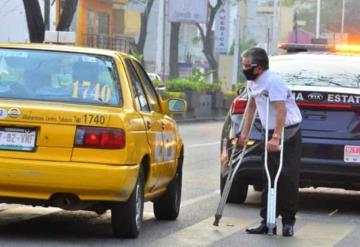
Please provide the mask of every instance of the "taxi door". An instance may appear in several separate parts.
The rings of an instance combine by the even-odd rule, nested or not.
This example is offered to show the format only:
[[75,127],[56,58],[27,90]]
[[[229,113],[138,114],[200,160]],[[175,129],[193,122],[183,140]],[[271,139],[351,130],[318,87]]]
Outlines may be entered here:
[[163,155],[161,164],[158,168],[161,174],[158,186],[163,187],[172,179],[175,174],[176,170],[176,149],[175,124],[174,120],[172,120],[167,116],[162,113],[160,105],[158,99],[157,94],[150,79],[145,71],[141,65],[137,62],[133,62],[134,66],[136,69],[143,85],[152,113],[156,116],[158,122],[161,126],[162,134],[162,155]]
[[128,70],[129,75],[134,96],[136,108],[143,118],[145,124],[146,132],[140,134],[147,134],[148,144],[150,146],[151,154],[150,160],[151,166],[149,172],[147,181],[145,187],[145,192],[150,192],[158,188],[159,188],[158,183],[161,175],[160,168],[159,168],[163,161],[163,144],[161,119],[162,115],[159,113],[151,110],[151,106],[148,101],[148,98],[145,91],[140,78],[137,73],[133,63],[130,59],[125,59],[125,63]]

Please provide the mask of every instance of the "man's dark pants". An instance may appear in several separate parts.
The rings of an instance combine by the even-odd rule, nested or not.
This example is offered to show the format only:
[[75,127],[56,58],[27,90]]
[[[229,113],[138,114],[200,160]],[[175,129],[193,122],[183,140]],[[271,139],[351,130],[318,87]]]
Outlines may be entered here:
[[[294,225],[295,221],[295,217],[298,207],[299,181],[299,171],[301,152],[301,132],[299,128],[296,134],[284,142],[284,149],[283,166],[281,174],[278,181],[277,190],[277,209],[276,216],[282,215],[282,224],[287,224]],[[279,165],[280,152],[268,152],[268,166],[273,182]],[[264,189],[262,193],[262,208],[260,214],[263,219],[262,223],[266,223],[267,205],[267,183],[266,174],[264,168]],[[272,131],[269,131],[269,137],[272,137]]]

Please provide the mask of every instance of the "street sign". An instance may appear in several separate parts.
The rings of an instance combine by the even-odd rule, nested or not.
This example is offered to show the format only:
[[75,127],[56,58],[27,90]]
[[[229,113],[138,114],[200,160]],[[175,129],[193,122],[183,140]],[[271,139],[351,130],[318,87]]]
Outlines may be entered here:
[[168,7],[169,19],[167,19],[171,22],[177,22],[198,23],[206,23],[207,21],[208,9],[208,0],[169,0]]
[[218,53],[227,53],[228,49],[229,23],[229,4],[224,4],[220,9],[217,18],[215,28],[215,51]]

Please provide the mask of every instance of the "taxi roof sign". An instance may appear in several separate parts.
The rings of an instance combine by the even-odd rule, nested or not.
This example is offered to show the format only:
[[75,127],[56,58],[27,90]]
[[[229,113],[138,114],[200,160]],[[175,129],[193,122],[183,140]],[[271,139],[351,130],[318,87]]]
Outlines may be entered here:
[[76,40],[76,34],[75,32],[61,31],[46,31],[45,34],[44,43],[64,44],[75,44]]

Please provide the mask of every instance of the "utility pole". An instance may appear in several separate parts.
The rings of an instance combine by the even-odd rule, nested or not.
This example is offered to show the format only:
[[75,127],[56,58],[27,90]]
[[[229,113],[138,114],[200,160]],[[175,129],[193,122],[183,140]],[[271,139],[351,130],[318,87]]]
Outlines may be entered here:
[[240,0],[238,1],[237,12],[237,16],[235,26],[235,33],[234,31],[235,39],[234,49],[233,62],[232,77],[231,84],[234,85],[237,83],[238,73],[239,64],[240,54],[240,30],[241,6],[241,2]]
[[163,10],[164,14],[163,21],[163,39],[162,44],[163,42],[163,47],[162,68],[162,79],[165,80],[166,68],[166,34],[167,16],[167,0],[162,0],[164,1]]
[[165,45],[165,0],[159,0],[158,3],[158,10],[157,31],[157,41],[156,56],[156,71],[157,73],[162,75],[164,77],[161,79],[165,80],[164,75],[165,74],[164,67],[164,61],[165,53],[164,55]]
[[345,11],[345,0],[342,0],[342,16],[341,29],[341,33],[344,33],[344,25]]
[[321,4],[321,0],[317,0],[317,9],[316,24],[316,37],[317,39],[320,38],[320,14]]

